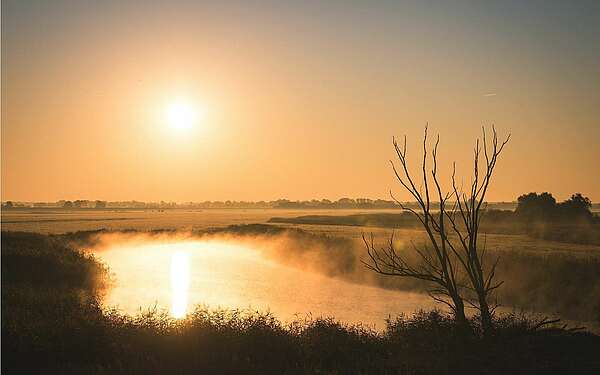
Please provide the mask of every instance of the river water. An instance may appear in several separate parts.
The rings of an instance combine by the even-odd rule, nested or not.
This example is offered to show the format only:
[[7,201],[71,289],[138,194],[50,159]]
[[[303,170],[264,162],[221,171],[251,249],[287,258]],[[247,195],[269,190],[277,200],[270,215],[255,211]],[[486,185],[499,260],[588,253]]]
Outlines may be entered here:
[[386,290],[369,286],[359,285],[282,265],[272,260],[264,258],[259,250],[246,244],[206,240],[186,240],[167,243],[118,243],[101,250],[95,251],[95,255],[107,264],[116,282],[107,292],[104,301],[105,307],[114,307],[126,313],[134,314],[152,307],[165,310],[178,319],[183,317],[197,305],[205,305],[211,308],[250,309],[262,311],[270,311],[282,321],[289,321],[306,317],[331,316],[348,323],[362,323],[381,329],[385,327],[385,318],[403,313],[409,314],[421,308],[430,309],[434,305],[426,295]]

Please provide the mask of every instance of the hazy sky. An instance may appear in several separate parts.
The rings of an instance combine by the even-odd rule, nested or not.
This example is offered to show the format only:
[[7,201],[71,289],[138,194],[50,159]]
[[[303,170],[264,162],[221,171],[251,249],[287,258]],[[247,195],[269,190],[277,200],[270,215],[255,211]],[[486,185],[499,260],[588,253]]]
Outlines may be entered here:
[[[408,135],[410,156],[416,159],[423,126],[429,121],[431,131],[441,133],[441,166],[450,169],[452,160],[457,160],[459,176],[468,176],[473,142],[483,125],[495,124],[501,134],[512,132],[512,140],[499,163],[489,200],[514,200],[519,194],[531,191],[550,191],[561,200],[578,191],[600,202],[600,1],[300,1],[296,2],[96,1],[2,1],[2,200],[41,200],[76,199],[201,201],[206,200],[253,200],[358,197],[387,198],[391,188],[403,199],[409,199],[394,182],[387,160],[393,157],[392,136]],[[185,102],[197,116],[191,129],[173,129],[166,117],[171,104]]]

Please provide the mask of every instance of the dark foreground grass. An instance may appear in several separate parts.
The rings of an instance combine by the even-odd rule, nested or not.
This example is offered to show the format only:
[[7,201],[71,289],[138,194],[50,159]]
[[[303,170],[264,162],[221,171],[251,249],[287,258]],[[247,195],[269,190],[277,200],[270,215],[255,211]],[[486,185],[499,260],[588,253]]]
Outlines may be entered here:
[[186,374],[190,373],[219,374],[455,374],[554,374],[592,374],[600,371],[600,336],[557,328],[536,328],[536,322],[525,317],[507,316],[498,320],[495,337],[483,338],[475,321],[466,329],[458,329],[450,317],[439,312],[422,312],[410,317],[400,317],[391,321],[382,333],[360,326],[348,326],[331,319],[311,319],[283,324],[271,315],[254,312],[198,309],[185,319],[177,320],[157,311],[150,311],[133,317],[100,309],[98,298],[107,270],[92,258],[73,249],[66,237],[13,233],[2,233],[2,371],[6,374],[41,373],[84,373]]

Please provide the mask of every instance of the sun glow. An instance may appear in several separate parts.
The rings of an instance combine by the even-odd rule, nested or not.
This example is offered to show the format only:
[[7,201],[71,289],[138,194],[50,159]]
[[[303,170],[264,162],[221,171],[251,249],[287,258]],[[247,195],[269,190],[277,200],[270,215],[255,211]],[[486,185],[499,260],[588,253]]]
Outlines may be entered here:
[[191,129],[197,120],[199,115],[198,110],[188,103],[183,101],[179,101],[173,103],[169,105],[166,115],[169,126],[173,129],[179,131],[187,130]]

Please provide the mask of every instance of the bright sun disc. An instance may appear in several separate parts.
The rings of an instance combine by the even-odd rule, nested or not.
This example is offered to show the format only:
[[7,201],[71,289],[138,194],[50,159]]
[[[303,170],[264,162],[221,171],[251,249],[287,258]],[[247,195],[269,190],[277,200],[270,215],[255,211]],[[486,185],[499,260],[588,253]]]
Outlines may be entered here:
[[190,129],[195,121],[196,116],[195,112],[192,107],[188,104],[183,102],[178,102],[170,105],[167,112],[167,119],[170,126],[174,129],[179,130],[183,130]]

